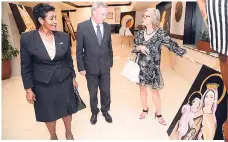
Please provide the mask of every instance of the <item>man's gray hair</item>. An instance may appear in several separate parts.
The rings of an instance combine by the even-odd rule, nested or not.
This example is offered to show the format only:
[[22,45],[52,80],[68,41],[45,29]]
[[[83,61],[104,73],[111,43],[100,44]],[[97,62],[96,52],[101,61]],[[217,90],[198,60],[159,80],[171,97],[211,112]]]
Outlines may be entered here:
[[108,8],[107,4],[101,1],[97,1],[93,3],[91,11],[93,15],[93,10],[94,10],[101,7],[106,8]]

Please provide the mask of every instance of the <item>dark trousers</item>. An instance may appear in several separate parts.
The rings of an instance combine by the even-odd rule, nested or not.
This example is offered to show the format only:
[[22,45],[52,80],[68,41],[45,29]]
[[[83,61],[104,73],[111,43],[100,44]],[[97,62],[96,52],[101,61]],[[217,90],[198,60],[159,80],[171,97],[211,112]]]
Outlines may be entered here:
[[[220,63],[220,67],[223,81],[225,85],[227,91],[228,89],[228,57],[224,55],[220,55],[219,57]],[[227,112],[228,110],[228,99],[227,101]],[[227,115],[227,119],[228,121],[228,117]],[[227,113],[228,115],[228,112]]]
[[89,89],[90,99],[90,105],[92,114],[96,114],[100,111],[99,110],[97,107],[98,101],[97,96],[98,88],[99,86],[100,93],[101,109],[102,113],[108,112],[110,109],[110,105],[111,101],[110,96],[110,72],[109,72],[105,74],[94,75],[86,74],[87,83],[88,91]]

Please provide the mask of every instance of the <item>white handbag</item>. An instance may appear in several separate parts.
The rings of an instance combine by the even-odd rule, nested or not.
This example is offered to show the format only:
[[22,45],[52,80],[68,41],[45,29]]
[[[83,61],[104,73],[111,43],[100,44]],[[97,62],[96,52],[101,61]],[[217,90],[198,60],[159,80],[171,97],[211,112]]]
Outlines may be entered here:
[[138,64],[138,60],[139,56],[138,58],[139,55],[137,55],[135,63],[134,61],[131,61],[130,56],[131,56],[131,52],[130,52],[126,63],[121,73],[121,75],[122,75],[127,79],[132,82],[137,83],[139,83],[139,78],[140,68]]

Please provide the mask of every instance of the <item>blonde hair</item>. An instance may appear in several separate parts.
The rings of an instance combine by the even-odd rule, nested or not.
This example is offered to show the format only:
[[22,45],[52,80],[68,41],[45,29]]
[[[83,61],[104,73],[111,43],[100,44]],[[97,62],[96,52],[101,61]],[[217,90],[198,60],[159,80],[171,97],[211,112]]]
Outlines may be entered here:
[[152,22],[153,23],[151,24],[157,28],[159,27],[160,23],[160,13],[158,9],[154,8],[147,8],[146,10],[145,8],[144,14],[147,10],[149,12],[151,17]]

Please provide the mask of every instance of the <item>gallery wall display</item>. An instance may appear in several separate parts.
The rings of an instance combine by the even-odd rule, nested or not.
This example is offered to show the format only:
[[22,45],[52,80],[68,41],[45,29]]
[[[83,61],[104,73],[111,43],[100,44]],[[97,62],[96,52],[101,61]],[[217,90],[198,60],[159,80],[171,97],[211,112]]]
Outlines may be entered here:
[[9,3],[10,8],[12,12],[14,18],[19,32],[21,35],[23,32],[27,32],[30,31],[35,30],[37,26],[36,23],[35,19],[33,15],[32,8],[30,7],[25,6],[21,5],[13,4],[14,3]]
[[222,126],[227,118],[227,92],[223,82],[221,74],[219,72],[204,65],[203,65],[192,86],[181,106],[168,129],[167,132],[171,140],[223,140]]
[[121,18],[120,16],[121,21],[120,21],[121,23],[120,34],[126,36],[132,36],[134,35],[135,19],[135,11],[130,11],[132,12],[125,12],[121,13]]

